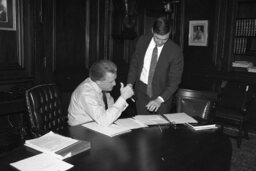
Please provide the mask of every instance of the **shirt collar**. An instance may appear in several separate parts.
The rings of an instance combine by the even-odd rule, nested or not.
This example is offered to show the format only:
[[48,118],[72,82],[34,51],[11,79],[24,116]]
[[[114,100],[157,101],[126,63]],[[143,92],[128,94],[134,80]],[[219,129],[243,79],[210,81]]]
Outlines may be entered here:
[[89,80],[91,83],[91,84],[95,89],[98,93],[101,93],[102,91],[100,87],[95,83],[97,82],[92,81],[90,77]]
[[[153,49],[156,45],[156,44],[153,37],[152,36],[150,43],[150,47],[151,45]],[[157,48],[160,52],[161,51],[165,44],[159,47],[158,45]]]

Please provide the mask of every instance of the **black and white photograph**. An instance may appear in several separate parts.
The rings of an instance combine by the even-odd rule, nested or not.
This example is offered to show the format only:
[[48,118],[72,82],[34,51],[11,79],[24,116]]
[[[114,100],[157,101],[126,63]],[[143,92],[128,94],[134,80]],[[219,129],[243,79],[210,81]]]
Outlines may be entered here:
[[167,171],[256,171],[256,0],[0,0],[0,171]]
[[200,21],[189,21],[189,46],[207,46],[208,38],[208,21],[198,20]]
[[0,30],[16,30],[16,8],[15,4],[16,0],[0,0]]

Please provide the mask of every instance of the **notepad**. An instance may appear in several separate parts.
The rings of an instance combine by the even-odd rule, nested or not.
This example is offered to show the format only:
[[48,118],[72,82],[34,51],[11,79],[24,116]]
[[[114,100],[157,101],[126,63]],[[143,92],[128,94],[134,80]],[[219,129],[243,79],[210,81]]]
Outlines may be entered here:
[[45,153],[41,153],[41,154],[36,155],[19,161],[12,163],[9,164],[19,170],[24,171],[56,171],[58,170],[65,171],[73,167],[73,165],[63,161],[56,158],[51,155]]
[[50,132],[40,137],[34,139],[28,140],[26,140],[24,145],[28,147],[32,148],[41,152],[50,154],[56,157],[61,160],[72,156],[87,150],[90,149],[91,145],[88,141],[79,140],[63,136],[50,131]]
[[123,119],[119,119],[114,123],[120,126],[124,127],[128,129],[136,129],[146,127],[148,126],[146,125],[141,122],[139,122],[139,121],[132,118],[121,118]]
[[91,122],[81,125],[92,130],[108,136],[113,137],[121,134],[126,133],[131,131],[131,129],[125,127],[119,126],[115,124],[111,124],[110,126],[102,126],[98,124],[95,122]]

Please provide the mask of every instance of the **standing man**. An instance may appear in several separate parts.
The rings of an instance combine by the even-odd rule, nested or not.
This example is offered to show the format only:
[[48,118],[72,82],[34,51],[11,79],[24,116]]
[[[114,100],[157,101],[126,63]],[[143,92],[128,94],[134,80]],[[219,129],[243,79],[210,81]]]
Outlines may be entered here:
[[82,124],[87,122],[94,121],[103,126],[107,126],[113,123],[121,114],[125,110],[128,105],[126,101],[129,98],[134,95],[133,89],[129,86],[124,87],[121,82],[120,96],[115,103],[109,92],[112,91],[113,87],[116,85],[117,69],[116,65],[112,62],[108,60],[100,60],[91,66],[89,73],[89,78],[85,79],[75,90],[72,94],[70,104],[68,110],[68,123],[72,126]]
[[183,56],[181,48],[171,40],[169,38],[171,26],[170,25],[170,21],[165,17],[159,17],[153,24],[152,30],[152,34],[148,35],[144,35],[140,37],[136,45],[136,48],[131,60],[128,76],[127,85],[132,87],[135,83],[135,91],[137,114],[143,115],[156,113],[160,114],[169,113],[171,108],[171,103],[173,94],[177,90],[179,83],[180,85],[183,69]]

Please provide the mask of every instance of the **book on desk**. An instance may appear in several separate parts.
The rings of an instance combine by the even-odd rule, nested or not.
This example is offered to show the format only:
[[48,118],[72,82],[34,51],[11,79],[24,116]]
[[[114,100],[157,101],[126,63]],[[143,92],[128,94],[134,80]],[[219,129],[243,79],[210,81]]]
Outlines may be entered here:
[[195,123],[197,124],[193,123],[186,123],[185,125],[192,129],[196,131],[205,130],[210,130],[217,129],[220,127],[218,125],[214,124],[205,124]]
[[89,141],[79,140],[68,137],[63,136],[50,131],[50,132],[40,137],[34,139],[28,140],[26,140],[24,145],[33,149],[37,150],[41,152],[50,154],[62,160],[69,157],[73,156],[87,150],[91,148],[91,144]]

